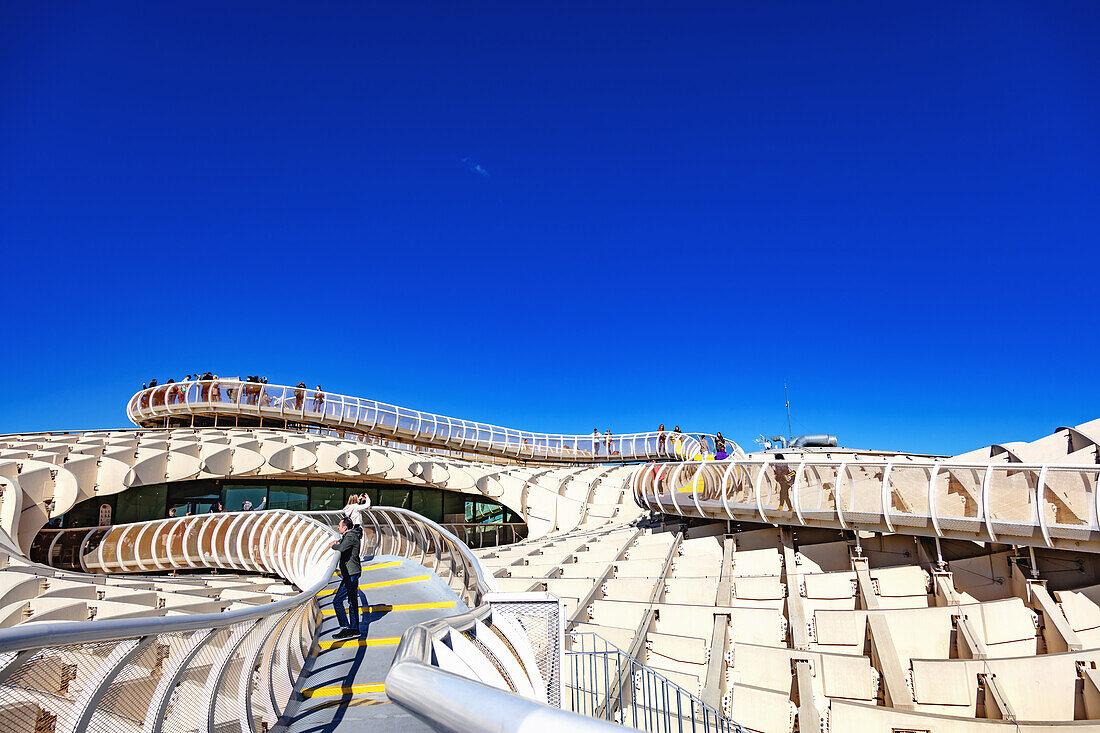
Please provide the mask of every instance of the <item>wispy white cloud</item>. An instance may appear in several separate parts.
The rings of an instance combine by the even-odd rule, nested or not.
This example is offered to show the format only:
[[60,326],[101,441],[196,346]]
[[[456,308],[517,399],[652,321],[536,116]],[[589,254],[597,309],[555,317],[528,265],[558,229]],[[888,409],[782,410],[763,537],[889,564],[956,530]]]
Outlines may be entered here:
[[468,157],[464,157],[459,160],[468,170],[474,173],[485,177],[489,177],[489,172],[474,160]]

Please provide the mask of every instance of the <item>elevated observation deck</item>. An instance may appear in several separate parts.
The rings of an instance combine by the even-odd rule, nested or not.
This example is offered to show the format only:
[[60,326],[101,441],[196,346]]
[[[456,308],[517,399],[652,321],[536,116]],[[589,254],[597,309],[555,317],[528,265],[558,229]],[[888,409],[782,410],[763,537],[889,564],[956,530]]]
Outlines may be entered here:
[[[371,400],[303,388],[221,379],[210,381],[188,381],[161,385],[137,392],[128,402],[127,415],[136,425],[149,428],[181,426],[296,427],[343,437],[359,437],[371,443],[380,439],[427,449],[523,461],[568,464],[683,460],[714,454],[714,436],[669,431],[634,433],[606,436],[542,433],[518,430],[430,413]],[[732,455],[742,455],[740,448],[731,441],[725,441]]]
[[911,457],[820,456],[806,453],[797,460],[773,460],[770,455],[720,461],[692,461],[638,466],[630,479],[635,501],[644,508],[669,515],[880,532],[1100,552],[1100,495],[1097,491],[1100,465],[998,463],[939,460]]

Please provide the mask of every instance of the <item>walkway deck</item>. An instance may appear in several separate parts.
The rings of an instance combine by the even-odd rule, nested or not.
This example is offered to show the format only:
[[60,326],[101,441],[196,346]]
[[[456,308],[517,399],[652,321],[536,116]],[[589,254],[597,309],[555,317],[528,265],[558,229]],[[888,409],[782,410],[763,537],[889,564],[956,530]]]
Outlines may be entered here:
[[361,638],[335,641],[332,635],[340,629],[331,603],[333,594],[340,583],[337,577],[319,597],[322,615],[316,648],[303,673],[299,702],[292,704],[285,717],[288,733],[323,733],[339,729],[385,732],[428,731],[428,727],[388,700],[384,691],[384,681],[401,635],[410,626],[429,620],[463,613],[468,609],[441,579],[419,564],[398,556],[375,556],[364,561],[360,584]]

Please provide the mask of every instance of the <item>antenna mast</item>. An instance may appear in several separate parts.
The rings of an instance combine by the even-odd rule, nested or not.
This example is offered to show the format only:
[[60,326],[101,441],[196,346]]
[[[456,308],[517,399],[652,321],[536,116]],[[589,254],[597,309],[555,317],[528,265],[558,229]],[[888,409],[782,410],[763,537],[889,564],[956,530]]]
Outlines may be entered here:
[[791,425],[790,407],[789,398],[788,385],[785,383],[784,385],[786,409],[788,422],[788,434],[789,440],[793,440],[793,431]]

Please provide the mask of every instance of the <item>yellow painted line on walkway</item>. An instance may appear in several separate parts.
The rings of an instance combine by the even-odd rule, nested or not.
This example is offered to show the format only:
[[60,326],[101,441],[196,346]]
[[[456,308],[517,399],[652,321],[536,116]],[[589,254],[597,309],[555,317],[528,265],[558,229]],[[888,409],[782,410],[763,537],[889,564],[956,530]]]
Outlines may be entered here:
[[[433,602],[408,604],[371,606],[363,609],[361,609],[361,613],[371,613],[381,611],[397,611],[420,610],[451,608],[455,606],[456,601],[444,601],[440,602]],[[331,616],[335,615],[335,609],[323,609],[322,615],[327,616]]]
[[326,649],[349,647],[389,646],[398,644],[401,637],[381,637],[361,639],[345,639],[322,642],[319,643],[319,648]]
[[[402,565],[401,561],[392,561],[370,565],[361,566],[363,571],[395,567]],[[336,577],[341,574],[337,571],[332,577]]]
[[356,694],[379,693],[385,691],[385,683],[372,683],[370,684],[357,684],[337,686],[328,686],[302,689],[301,694],[306,698],[353,695]]
[[[424,581],[430,578],[430,575],[424,575],[377,582],[365,584],[361,584],[357,587],[361,590],[368,590],[374,588]],[[330,595],[335,593],[337,589],[328,589],[317,593],[318,597]]]

